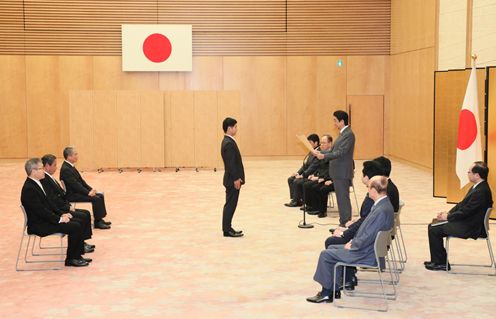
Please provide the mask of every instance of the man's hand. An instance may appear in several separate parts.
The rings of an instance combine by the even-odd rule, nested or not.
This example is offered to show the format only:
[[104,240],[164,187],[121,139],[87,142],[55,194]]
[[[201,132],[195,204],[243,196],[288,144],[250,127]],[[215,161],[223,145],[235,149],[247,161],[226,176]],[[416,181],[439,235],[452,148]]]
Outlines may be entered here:
[[327,186],[329,186],[333,183],[332,180],[328,180],[327,182],[326,180],[324,184]]
[[324,179],[323,178],[319,178],[318,181],[318,183],[320,183],[324,182]]
[[96,196],[96,192],[97,193],[95,189],[92,189],[88,194],[88,196],[92,197]]
[[312,150],[312,152],[311,152],[314,156],[320,160],[324,159],[325,156],[321,152],[316,150]]
[[69,217],[65,216],[64,215],[66,214],[62,215],[60,220],[59,223],[68,223],[70,221]]
[[70,212],[75,212],[75,207],[72,203],[70,207]]
[[73,218],[71,217],[73,216],[69,213],[64,213],[66,214],[62,214],[61,217],[64,217],[62,218],[67,217],[69,219]]
[[345,225],[347,228],[351,226],[352,224],[356,222],[356,219],[353,219],[345,223]]
[[234,185],[235,189],[239,190],[241,187],[241,178],[239,179],[235,181],[234,180]]
[[442,212],[438,214],[437,217],[438,220],[443,221],[447,220],[447,214],[448,216],[447,212]]
[[339,227],[338,228],[337,227],[333,233],[333,237],[341,237],[344,232],[345,228]]
[[318,177],[314,176],[312,176],[308,178],[309,180],[313,181],[317,181],[318,179]]
[[294,173],[290,176],[295,177],[299,174],[298,173]]
[[344,249],[348,249],[347,250],[351,249],[352,244],[352,240],[349,241],[349,242],[345,244]]
[[298,174],[294,177],[297,179],[302,179],[303,177],[303,175]]

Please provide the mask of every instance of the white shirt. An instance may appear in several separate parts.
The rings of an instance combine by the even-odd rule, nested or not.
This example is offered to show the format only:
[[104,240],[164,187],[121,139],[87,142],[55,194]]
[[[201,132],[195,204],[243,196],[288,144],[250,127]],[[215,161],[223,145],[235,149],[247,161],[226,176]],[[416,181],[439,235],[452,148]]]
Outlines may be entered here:
[[475,187],[477,186],[482,182],[485,180],[482,180],[476,184],[473,184],[475,185],[471,188],[473,189],[477,188]]
[[70,162],[66,160],[63,161],[67,163],[73,167],[75,167],[73,166],[75,165]]
[[381,201],[387,197],[387,195],[385,195],[375,201],[373,207],[375,206]]
[[45,195],[46,197],[46,192],[44,190],[40,181],[31,177],[29,177],[30,179],[36,182],[41,189]]
[[233,136],[226,134],[225,135],[225,136],[230,137],[232,140],[233,138],[233,140],[237,145],[235,138]]
[[342,134],[342,132],[350,125],[347,125],[345,126],[340,130],[340,134]]

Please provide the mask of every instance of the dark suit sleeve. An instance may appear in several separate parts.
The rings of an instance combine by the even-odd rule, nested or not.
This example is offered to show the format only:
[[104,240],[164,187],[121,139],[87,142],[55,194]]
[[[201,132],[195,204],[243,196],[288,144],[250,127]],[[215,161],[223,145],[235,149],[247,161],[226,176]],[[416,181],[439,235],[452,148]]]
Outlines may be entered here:
[[449,211],[448,217],[448,221],[451,222],[456,221],[463,220],[470,217],[475,215],[482,209],[481,205],[486,202],[484,196],[484,192],[481,190],[474,191],[463,205],[458,204]]
[[332,160],[338,158],[342,157],[344,155],[349,153],[351,148],[354,146],[355,138],[353,134],[349,133],[350,134],[346,134],[341,137],[343,140],[339,143],[339,147],[335,148],[334,148],[329,152],[324,153],[326,159]]
[[306,178],[317,170],[319,166],[319,160],[315,157],[312,154],[312,158],[309,158],[310,163],[309,165],[304,171],[301,175],[302,175]]
[[33,187],[28,187],[23,190],[21,201],[22,201],[23,206],[33,214],[37,214],[40,219],[53,224],[58,224],[60,219],[58,215],[48,209],[42,202],[39,196],[36,191]]
[[81,184],[78,180],[74,172],[68,171],[70,170],[65,170],[61,175],[61,179],[63,180],[66,185],[66,187],[71,189],[75,192],[80,194],[87,195],[91,191],[91,187],[85,183]]
[[304,172],[307,166],[306,164],[305,166],[305,162],[309,157],[311,153],[308,153],[305,157],[303,161],[303,163],[299,170],[296,172],[300,175],[302,175]]
[[233,179],[235,181],[241,178],[242,174],[240,168],[236,163],[236,152],[235,145],[231,142],[226,144],[225,149],[225,157],[226,165],[228,168],[229,172]]

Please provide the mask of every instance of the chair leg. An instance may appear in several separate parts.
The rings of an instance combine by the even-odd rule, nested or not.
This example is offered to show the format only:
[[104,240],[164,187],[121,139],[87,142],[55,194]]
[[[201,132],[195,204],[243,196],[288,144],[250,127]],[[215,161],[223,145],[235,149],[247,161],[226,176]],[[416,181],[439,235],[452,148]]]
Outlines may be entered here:
[[446,237],[446,271],[449,272],[450,272],[449,267],[449,237]]
[[17,253],[16,267],[16,271],[20,271],[23,270],[19,268],[19,260],[20,254],[23,246],[24,236],[25,238],[24,231],[23,229],[23,233],[21,237],[21,241],[19,246],[18,255]]
[[496,276],[496,264],[492,247],[489,235],[489,233],[486,239],[487,244],[491,261],[491,267],[494,268],[495,272],[492,276]]
[[401,237],[402,255],[404,254],[404,258],[403,262],[406,263],[408,258],[407,255],[406,249],[402,232],[401,226],[398,226],[399,233],[398,231],[397,234],[398,235]]

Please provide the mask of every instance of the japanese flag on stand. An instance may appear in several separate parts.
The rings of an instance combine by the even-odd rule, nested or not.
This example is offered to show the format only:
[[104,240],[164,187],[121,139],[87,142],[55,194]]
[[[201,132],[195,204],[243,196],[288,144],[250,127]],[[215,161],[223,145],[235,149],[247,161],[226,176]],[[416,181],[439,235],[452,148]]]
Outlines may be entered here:
[[460,188],[462,188],[469,182],[467,172],[473,162],[482,160],[482,154],[481,139],[479,121],[478,102],[477,79],[475,63],[474,62],[468,83],[461,110],[459,116],[458,133],[456,163],[456,173],[460,181]]
[[147,25],[133,24],[122,25],[122,59],[123,71],[192,71],[192,25],[174,25],[152,24]]

